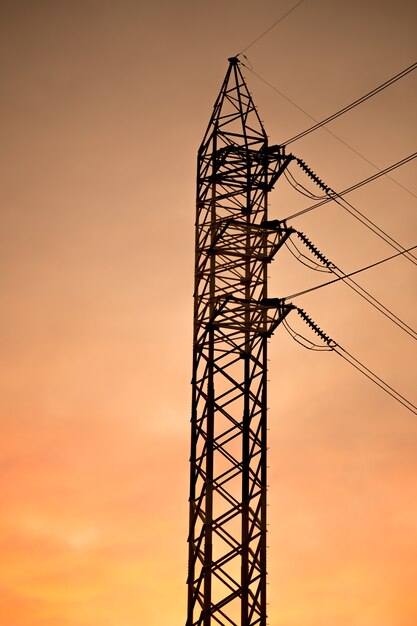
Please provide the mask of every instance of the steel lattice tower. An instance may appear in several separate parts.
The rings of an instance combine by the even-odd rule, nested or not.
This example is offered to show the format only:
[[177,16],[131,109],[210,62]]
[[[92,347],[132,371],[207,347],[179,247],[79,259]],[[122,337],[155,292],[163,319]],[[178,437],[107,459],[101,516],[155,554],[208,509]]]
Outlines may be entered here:
[[188,602],[187,626],[211,626],[215,624],[243,626],[266,626],[266,531],[267,451],[267,342],[272,333],[293,307],[278,299],[269,299],[267,292],[267,266],[290,233],[284,224],[278,220],[268,221],[268,193],[293,157],[278,146],[268,146],[268,139],[241,72],[237,58],[232,57],[198,155],[192,398],[190,492]]

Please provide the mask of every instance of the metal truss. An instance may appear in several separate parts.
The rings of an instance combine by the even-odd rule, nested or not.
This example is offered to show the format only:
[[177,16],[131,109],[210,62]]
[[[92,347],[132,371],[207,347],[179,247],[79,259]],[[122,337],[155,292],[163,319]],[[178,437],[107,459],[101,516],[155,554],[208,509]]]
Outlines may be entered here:
[[268,220],[268,194],[293,157],[278,146],[268,146],[268,139],[240,70],[238,59],[232,57],[198,154],[193,357],[190,481],[188,604],[187,626],[247,626],[266,626],[266,536],[267,446],[267,342],[272,333],[293,307],[278,299],[269,299],[267,292],[267,267],[292,231],[282,222]]

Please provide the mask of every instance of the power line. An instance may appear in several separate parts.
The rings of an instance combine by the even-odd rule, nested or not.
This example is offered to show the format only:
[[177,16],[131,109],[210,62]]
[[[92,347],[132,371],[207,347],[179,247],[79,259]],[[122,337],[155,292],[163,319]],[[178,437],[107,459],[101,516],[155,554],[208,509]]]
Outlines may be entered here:
[[385,89],[392,84],[393,84],[417,68],[417,61],[411,65],[403,70],[380,85],[356,100],[348,105],[309,128],[298,134],[286,141],[282,142],[282,145],[288,146],[290,144],[313,132],[319,128],[332,121],[343,114],[349,111]]
[[[365,289],[342,271],[341,269],[323,255],[307,238],[304,234],[299,231],[295,231],[298,236],[307,247],[320,261],[324,265],[323,269],[334,274],[356,293],[362,297],[366,302],[372,306],[414,339],[417,339],[417,333],[407,324]],[[300,257],[295,257],[302,263],[312,269],[316,269],[303,261]],[[326,285],[337,281],[329,281],[329,283],[324,283],[318,287]],[[385,261],[378,261],[373,266],[377,265]],[[304,255],[301,255],[308,261],[310,260]],[[311,290],[316,290],[314,286]],[[297,248],[295,249],[301,254]]]
[[335,202],[370,230],[394,249],[403,253],[405,258],[415,265],[417,265],[417,258],[406,250],[404,246],[398,242],[363,214],[350,203],[344,199],[340,200],[345,204],[342,204],[339,200],[335,198]]
[[[404,257],[417,266],[417,258],[406,250],[402,245],[387,233],[374,222],[367,217],[346,200],[341,197],[344,194],[365,184],[378,177],[383,175],[383,171],[363,181],[340,193],[335,192],[322,182],[303,162],[298,159],[298,163],[319,186],[326,191],[328,197],[316,204],[306,208],[290,216],[286,217],[284,221],[295,218],[316,208],[321,205],[334,200],[340,206],[349,213],[370,230],[397,251],[405,253]],[[386,169],[390,170],[396,168],[416,157],[417,153],[415,153]]]
[[[352,276],[377,266],[396,257],[403,255],[405,252],[400,252],[396,254],[381,260],[355,271],[348,274],[344,274],[336,278],[326,282],[285,297],[284,300],[292,300],[295,298],[317,290],[323,287],[349,278]],[[367,294],[389,313],[392,317],[381,311],[385,315],[395,323],[409,334],[412,338],[417,339],[417,333],[409,326],[378,301],[369,294]],[[417,245],[415,245],[407,251],[417,248]],[[358,287],[362,289],[357,283],[353,283]]]
[[409,335],[414,339],[417,339],[417,334],[413,329],[390,310],[355,281],[351,278],[340,275],[340,279],[356,293],[362,297],[367,303],[371,305],[388,319]]
[[[318,120],[312,116],[305,110],[276,87],[261,76],[251,68],[243,63],[241,64],[252,73],[260,80],[272,89],[296,108],[317,124],[321,124]],[[380,168],[374,163],[337,135],[325,126],[322,127],[327,133],[331,135],[355,154],[380,172]],[[415,198],[417,198],[417,195],[389,175],[385,171],[385,175],[398,186]],[[280,145],[286,145],[284,143]]]
[[[327,132],[335,138],[341,143],[351,150],[351,151],[373,167],[379,172],[381,171],[379,166],[378,166],[372,161],[366,157],[358,151],[345,141],[343,140],[329,129],[325,127],[323,127]],[[385,176],[399,187],[415,198],[417,198],[416,194],[393,178],[386,173],[385,172]]]
[[300,182],[295,179],[294,175],[290,171],[288,167],[284,172],[285,177],[292,187],[298,191],[303,195],[311,200],[322,201],[326,196],[323,195],[319,196],[314,194],[304,186]]
[[368,368],[339,345],[337,343],[332,350],[335,352],[361,373],[411,412],[417,415],[417,406],[416,406]]
[[287,322],[284,326],[287,331],[297,343],[310,350],[329,350],[333,351],[340,356],[361,373],[385,392],[411,412],[417,415],[417,407],[400,393],[352,355],[324,333],[302,309],[296,308],[296,310],[302,318],[325,343],[327,347],[315,344],[292,329]]
[[282,21],[300,5],[304,0],[300,0],[300,1],[274,22],[273,24],[254,40],[245,48],[240,52],[235,56],[238,56],[245,52],[261,39],[276,26]]
[[316,344],[293,329],[285,318],[281,323],[284,327],[288,333],[294,340],[305,348],[309,350],[316,351],[333,351],[333,346],[325,344],[323,345]]
[[[357,189],[366,184],[375,180],[393,170],[413,160],[417,157],[417,151],[397,162],[378,172],[340,192],[331,191],[338,197],[341,197]],[[293,219],[313,210],[335,199],[329,193],[328,197],[321,200],[315,204],[287,217],[286,219]]]
[[[287,248],[292,256],[298,261],[310,269],[323,273],[324,272],[329,273],[330,271],[329,267],[324,267],[317,263],[313,261],[308,257],[300,251],[293,241],[289,237],[284,244]],[[289,244],[293,246],[296,251],[296,253],[292,250]]]
[[276,92],[282,97],[290,103],[299,110],[313,121],[317,123],[318,121],[313,117],[304,109],[292,100],[277,88],[257,73],[254,69],[249,67],[242,62],[241,64],[253,74],[260,80]]

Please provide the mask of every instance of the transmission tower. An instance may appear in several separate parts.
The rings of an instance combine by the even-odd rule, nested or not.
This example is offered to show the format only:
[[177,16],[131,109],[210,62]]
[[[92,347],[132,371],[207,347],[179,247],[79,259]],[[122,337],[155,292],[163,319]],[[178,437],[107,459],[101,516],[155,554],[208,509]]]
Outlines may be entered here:
[[278,146],[268,146],[268,139],[241,72],[237,58],[232,57],[198,154],[193,356],[190,479],[188,609],[186,626],[212,626],[216,624],[242,626],[266,625],[266,563],[267,421],[267,345],[269,337],[293,307],[276,298],[270,300],[267,293],[267,269],[274,256],[291,232],[282,221],[268,221],[268,194],[293,157]]

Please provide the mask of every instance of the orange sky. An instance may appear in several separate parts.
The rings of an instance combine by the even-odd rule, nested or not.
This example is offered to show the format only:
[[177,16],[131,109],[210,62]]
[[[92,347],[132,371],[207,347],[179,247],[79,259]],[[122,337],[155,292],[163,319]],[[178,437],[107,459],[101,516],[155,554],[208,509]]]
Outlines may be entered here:
[[[188,476],[196,153],[230,57],[240,51],[295,3],[287,1],[178,2],[5,0],[0,5],[2,92],[0,255],[2,271],[0,321],[0,626],[183,626],[185,622],[188,501]],[[305,351],[279,328],[270,345],[269,625],[279,626],[414,626],[417,620],[417,419],[336,356]],[[416,3],[366,0],[341,3],[307,0],[246,53],[256,71],[318,120],[329,115],[415,61]],[[297,301],[327,333],[415,403],[416,349],[409,338],[342,284],[311,293]],[[328,127],[382,169],[416,151],[415,103],[417,86],[415,72]],[[391,254],[392,250],[338,207],[329,204],[294,221],[342,270],[350,271]],[[416,199],[385,177],[351,194],[349,200],[407,247],[416,244]],[[290,146],[332,187],[340,190],[374,173],[375,169],[322,129]],[[411,326],[417,327],[415,268],[401,257],[358,277],[358,281]],[[311,120],[250,73],[245,74],[272,143],[279,143],[309,126]],[[318,283],[323,277],[299,267],[284,251],[271,266],[270,296],[283,296]],[[271,196],[271,217],[282,218],[309,203],[282,183]],[[414,162],[391,174],[416,195]]]

